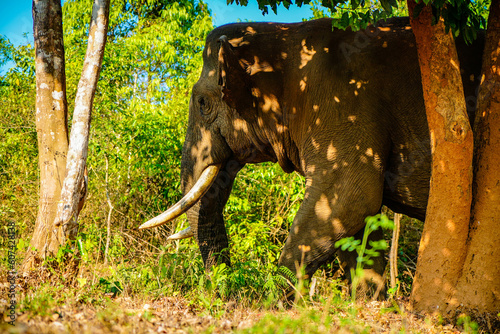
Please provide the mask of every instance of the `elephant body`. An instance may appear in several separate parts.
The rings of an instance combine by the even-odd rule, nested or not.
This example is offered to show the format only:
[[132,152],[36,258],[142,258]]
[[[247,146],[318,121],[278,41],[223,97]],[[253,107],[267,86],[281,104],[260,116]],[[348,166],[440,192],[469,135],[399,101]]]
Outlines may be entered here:
[[[334,245],[339,239],[354,235],[363,229],[366,216],[377,214],[383,204],[395,211],[424,220],[428,197],[431,166],[430,138],[425,112],[416,44],[408,19],[398,18],[358,31],[332,29],[332,20],[326,19],[291,24],[269,23],[240,23],[221,26],[208,35],[203,56],[204,64],[200,78],[193,88],[190,103],[189,121],[182,159],[181,184],[184,193],[188,192],[207,166],[218,166],[219,170],[211,186],[187,213],[205,264],[208,268],[218,261],[229,263],[228,242],[222,213],[238,171],[246,164],[268,161],[277,162],[285,172],[297,172],[305,177],[306,185],[304,200],[294,220],[279,262],[294,272],[303,264],[307,275],[312,275],[321,264],[332,259],[336,249]],[[473,109],[481,66],[481,41],[469,46],[457,41],[466,96]]]

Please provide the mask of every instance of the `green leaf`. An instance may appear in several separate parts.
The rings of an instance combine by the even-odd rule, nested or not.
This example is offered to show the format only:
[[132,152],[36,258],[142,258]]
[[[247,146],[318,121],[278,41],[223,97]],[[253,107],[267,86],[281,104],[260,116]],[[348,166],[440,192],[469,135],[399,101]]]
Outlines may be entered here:
[[380,0],[380,3],[383,9],[390,14],[391,12],[392,14],[392,9],[391,2],[388,0]]
[[342,28],[345,28],[349,26],[350,19],[349,14],[348,12],[344,12],[340,20],[340,24]]
[[359,6],[361,1],[359,0],[351,0],[351,8],[352,10],[356,10]]

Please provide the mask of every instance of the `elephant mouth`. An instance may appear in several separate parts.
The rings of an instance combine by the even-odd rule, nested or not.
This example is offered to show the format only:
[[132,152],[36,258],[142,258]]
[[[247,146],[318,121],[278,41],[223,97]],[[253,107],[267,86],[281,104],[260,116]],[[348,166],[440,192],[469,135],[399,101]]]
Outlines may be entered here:
[[[144,229],[156,227],[163,225],[178,217],[187,211],[201,199],[209,189],[217,177],[221,168],[220,164],[216,165],[211,165],[205,168],[193,187],[189,191],[182,199],[171,207],[166,211],[141,225],[138,229]],[[184,230],[169,237],[167,240],[177,240],[192,237],[194,234],[189,226]]]

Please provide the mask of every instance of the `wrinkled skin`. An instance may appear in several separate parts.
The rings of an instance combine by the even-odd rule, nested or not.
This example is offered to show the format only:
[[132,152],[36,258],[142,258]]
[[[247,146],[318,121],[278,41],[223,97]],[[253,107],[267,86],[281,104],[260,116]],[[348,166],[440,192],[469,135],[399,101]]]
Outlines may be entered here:
[[[426,118],[415,41],[407,20],[394,20],[378,28],[371,27],[359,32],[332,30],[330,20],[323,19],[298,24],[240,23],[219,27],[208,36],[203,56],[204,64],[201,77],[192,90],[187,134],[183,150],[181,175],[183,192],[187,192],[207,166],[220,164],[223,168],[209,191],[188,213],[189,222],[194,231],[206,268],[221,261],[229,264],[228,241],[222,213],[237,173],[246,163],[276,162],[288,173],[295,171],[306,177],[305,197],[293,223],[279,262],[294,272],[299,264],[305,265],[305,274],[311,276],[321,264],[331,260],[337,249],[333,246],[337,240],[356,234],[363,229],[365,217],[377,214],[383,204],[395,211],[424,220],[429,188],[431,155],[429,134]],[[472,110],[481,63],[481,56],[477,45],[467,48],[462,43],[460,52],[466,96]],[[382,275],[385,265],[382,257],[375,262],[374,270]],[[340,254],[347,263],[355,264],[351,255]]]

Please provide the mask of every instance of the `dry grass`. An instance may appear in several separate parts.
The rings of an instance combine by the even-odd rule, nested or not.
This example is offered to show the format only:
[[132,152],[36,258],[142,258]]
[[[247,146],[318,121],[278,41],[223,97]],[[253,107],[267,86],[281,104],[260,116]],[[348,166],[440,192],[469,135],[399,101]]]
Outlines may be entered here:
[[[89,285],[79,286],[78,281],[69,279],[53,272],[46,271],[19,280],[18,294],[19,298],[18,315],[15,328],[6,323],[0,324],[0,333],[183,333],[226,333],[233,332],[256,333],[453,333],[461,333],[468,328],[441,324],[438,318],[425,318],[407,311],[407,300],[358,302],[354,303],[346,296],[336,292],[330,296],[326,294],[326,281],[318,290],[321,295],[311,301],[292,306],[284,306],[279,302],[270,307],[266,307],[258,300],[253,306],[247,301],[230,298],[216,305],[211,309],[196,303],[192,293],[186,296],[177,296],[156,295],[152,293],[123,293],[113,297],[113,294],[104,292]],[[0,310],[6,322],[7,300],[0,299]],[[1,276],[1,294],[7,291],[6,277]]]
[[349,311],[338,311],[335,315],[335,321],[327,326],[315,322],[312,314],[325,312],[322,306],[314,306],[294,308],[287,310],[264,310],[238,307],[235,302],[230,303],[223,315],[217,318],[199,311],[190,306],[188,301],[180,297],[164,297],[154,301],[146,301],[140,298],[125,297],[107,301],[104,306],[80,306],[68,304],[49,310],[49,315],[42,316],[25,313],[18,317],[16,327],[11,328],[4,325],[0,328],[8,333],[202,333],[227,333],[236,331],[269,332],[270,326],[282,330],[287,328],[286,322],[295,322],[290,329],[299,329],[299,332],[324,333],[345,332],[388,333],[406,332],[411,333],[461,333],[460,329],[451,325],[439,325],[436,319],[423,319],[411,313],[398,313],[382,311],[391,304],[375,301],[362,305],[355,305],[355,320]]

